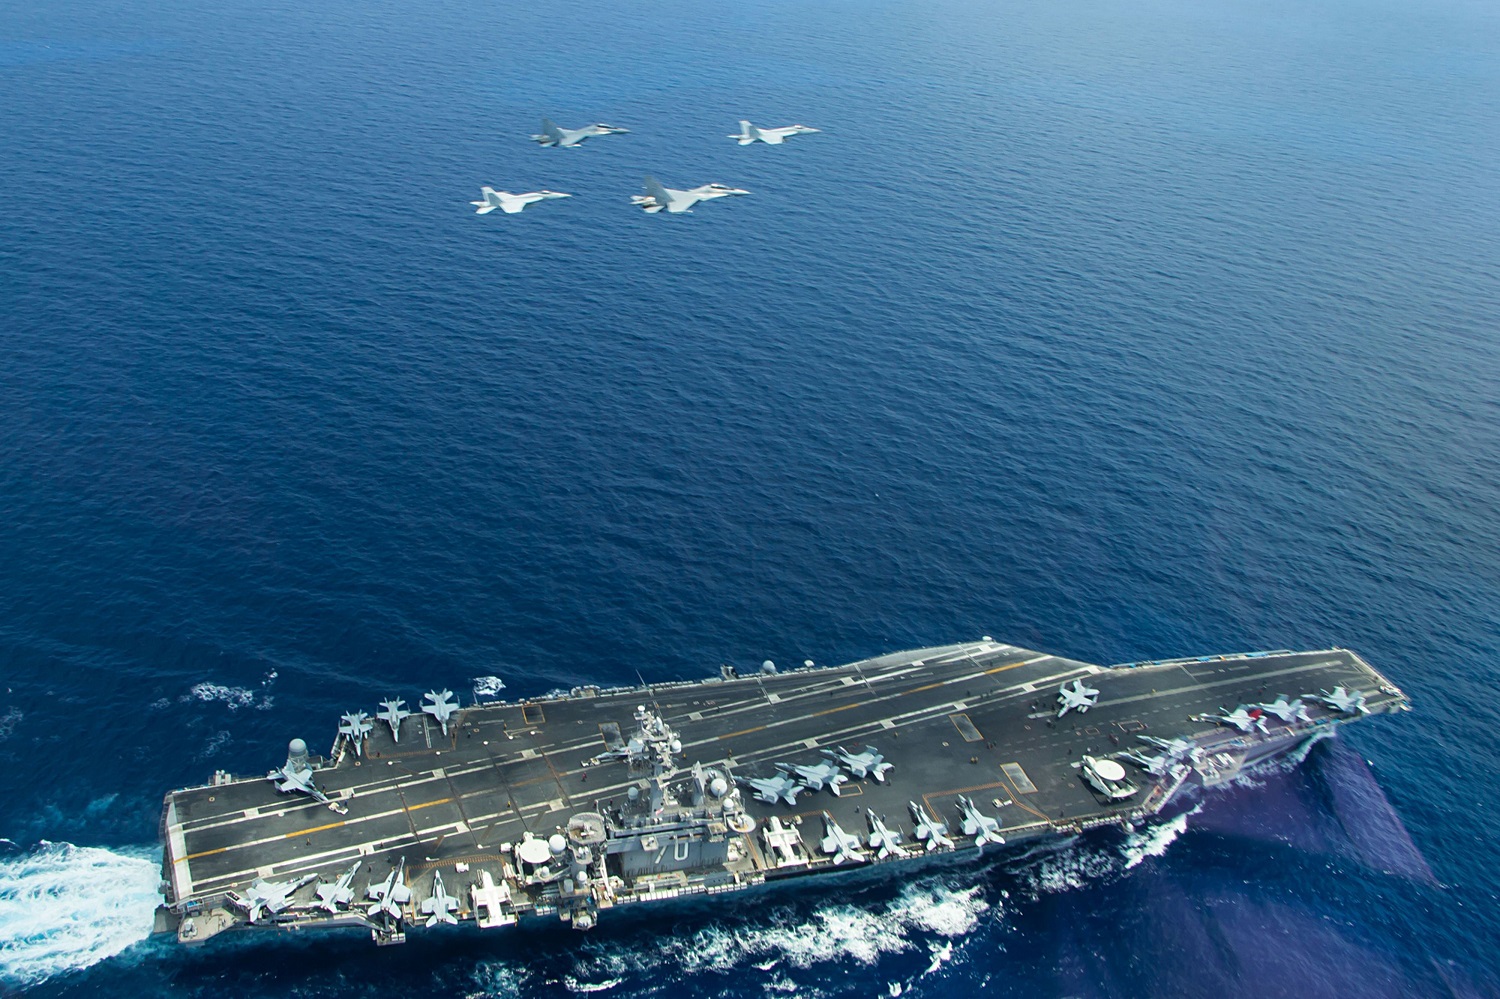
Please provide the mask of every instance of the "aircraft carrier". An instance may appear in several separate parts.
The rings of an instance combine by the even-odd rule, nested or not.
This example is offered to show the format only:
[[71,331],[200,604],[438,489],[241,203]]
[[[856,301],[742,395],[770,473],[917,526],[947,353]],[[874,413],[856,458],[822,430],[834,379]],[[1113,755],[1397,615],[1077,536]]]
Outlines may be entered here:
[[328,758],[310,756],[302,739],[292,740],[287,761],[266,775],[215,774],[211,783],[168,793],[162,819],[164,896],[155,928],[192,944],[230,930],[356,927],[381,944],[402,942],[408,930],[471,921],[484,930],[549,918],[584,930],[635,905],[887,864],[891,872],[943,855],[992,851],[1101,826],[1134,824],[1168,807],[1187,787],[1223,784],[1249,765],[1289,752],[1369,714],[1407,710],[1407,697],[1354,652],[1342,649],[1263,652],[1099,666],[985,640],[897,653],[846,665],[778,671],[771,663],[743,674],[725,665],[713,679],[612,689],[578,688],[562,696],[459,706],[446,690],[344,716]]

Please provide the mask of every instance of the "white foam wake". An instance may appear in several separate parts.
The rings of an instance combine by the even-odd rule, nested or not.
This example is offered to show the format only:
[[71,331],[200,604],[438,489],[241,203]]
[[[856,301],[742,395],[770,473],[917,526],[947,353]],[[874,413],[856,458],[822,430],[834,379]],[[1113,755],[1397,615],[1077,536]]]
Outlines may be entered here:
[[63,972],[83,968],[120,952],[150,935],[155,907],[160,901],[158,864],[144,855],[130,856],[105,849],[44,842],[22,856],[0,858],[0,987],[32,985]]
[[1190,811],[1178,815],[1164,823],[1148,825],[1133,831],[1128,835],[1121,851],[1125,861],[1125,869],[1134,868],[1147,858],[1163,856],[1171,844],[1186,830],[1188,818],[1200,812],[1203,806],[1200,802]]
[[[881,955],[914,949],[922,939],[962,937],[971,931],[991,905],[981,897],[981,887],[952,888],[940,883],[919,883],[906,887],[896,899],[876,906],[837,905],[820,908],[794,922],[755,926],[713,924],[690,935],[666,939],[648,951],[611,951],[580,962],[574,970],[577,981],[600,980],[601,986],[625,973],[651,973],[667,967],[679,973],[724,972],[748,966],[771,968],[781,964],[803,969],[819,964],[849,960],[868,965],[876,963]],[[938,945],[931,953],[942,951],[945,961],[953,952]]]

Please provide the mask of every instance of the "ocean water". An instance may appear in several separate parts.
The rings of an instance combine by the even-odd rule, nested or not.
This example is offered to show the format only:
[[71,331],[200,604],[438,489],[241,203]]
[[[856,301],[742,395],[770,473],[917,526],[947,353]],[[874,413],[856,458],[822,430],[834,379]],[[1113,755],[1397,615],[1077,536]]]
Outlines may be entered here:
[[[1500,698],[1500,7],[1479,0],[1012,2],[519,3],[51,0],[0,6],[0,992],[34,995],[896,996],[1500,996]],[[1099,663],[1259,648],[1354,647],[1409,692],[1415,711],[1369,722],[1138,832],[1085,837],[1034,855],[609,922],[593,933],[436,934],[379,952],[361,937],[237,943],[189,951],[149,941],[161,796],[169,788],[278,764],[290,736],[331,744],[338,712],[435,685],[529,695],[564,686],[705,677],[725,663],[837,661],[983,635]],[[716,180],[751,190],[680,217],[647,217],[628,204],[646,172],[682,188]],[[542,150],[526,140],[542,116],[631,128],[573,150]],[[484,185],[573,192],[514,217],[472,214]],[[740,148],[726,138],[739,118],[823,128],[779,147]]]

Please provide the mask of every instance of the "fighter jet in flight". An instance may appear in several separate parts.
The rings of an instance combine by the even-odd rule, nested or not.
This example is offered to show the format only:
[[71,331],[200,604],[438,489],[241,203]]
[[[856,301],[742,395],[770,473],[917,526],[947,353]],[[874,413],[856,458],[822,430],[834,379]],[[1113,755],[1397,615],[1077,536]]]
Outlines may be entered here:
[[1166,754],[1151,756],[1134,749],[1130,749],[1118,754],[1122,758],[1128,760],[1153,775],[1159,776],[1166,773],[1172,762],[1172,757]]
[[278,792],[285,793],[301,792],[308,795],[341,814],[347,813],[347,808],[341,804],[332,800],[318,787],[313,778],[313,772],[310,767],[298,768],[294,767],[289,760],[287,765],[275,768],[267,773],[267,779],[274,781]]
[[528,205],[546,200],[572,197],[568,194],[544,189],[539,191],[518,194],[502,191],[496,191],[491,187],[484,185],[481,189],[481,200],[469,202],[476,207],[476,214],[487,214],[497,209],[508,214],[515,214],[520,212]]
[[1356,690],[1350,691],[1341,685],[1335,687],[1331,693],[1327,691],[1321,691],[1317,699],[1323,702],[1329,709],[1348,714],[1368,714],[1369,710],[1366,704],[1366,692]]
[[795,805],[797,794],[806,789],[783,772],[779,772],[772,778],[753,778],[736,775],[735,780],[743,786],[750,788],[757,799],[768,804],[783,802],[788,805]]
[[373,727],[368,715],[362,711],[342,714],[338,732],[348,737],[355,750],[356,754],[361,756],[365,737],[369,734]]
[[336,882],[326,882],[319,884],[315,891],[317,901],[314,906],[330,913],[336,913],[340,907],[347,907],[352,903],[354,896],[352,882],[361,865],[361,861],[355,861],[348,871],[339,877]]
[[298,889],[316,878],[316,874],[309,874],[298,879],[281,882],[271,882],[257,877],[249,886],[244,895],[232,892],[227,893],[226,898],[234,905],[245,910],[252,924],[258,922],[263,914],[276,915],[288,908],[292,903],[291,897]]
[[868,858],[861,846],[859,837],[845,832],[826,810],[823,814],[825,835],[821,842],[821,848],[824,854],[832,857],[832,862],[836,867],[846,861],[865,862]]
[[404,699],[397,698],[380,702],[381,708],[376,714],[378,718],[387,722],[393,732],[393,741],[399,742],[401,722],[412,714],[406,709]]
[[776,764],[777,768],[790,778],[795,774],[796,778],[806,789],[816,792],[827,787],[836,797],[841,794],[840,786],[849,779],[837,766],[830,762],[824,762],[812,765],[800,765]]
[[688,212],[699,202],[732,195],[745,195],[751,192],[715,183],[704,185],[690,190],[668,189],[653,177],[647,176],[644,181],[645,195],[632,196],[632,203],[653,214],[663,211],[674,214]]
[[962,813],[962,828],[965,835],[974,837],[976,846],[982,854],[985,843],[1005,844],[1005,840],[1000,831],[1000,824],[997,819],[982,814],[972,800],[960,794],[958,800]]
[[822,750],[823,755],[836,760],[856,778],[871,777],[879,783],[885,783],[886,774],[894,765],[884,761],[883,755],[872,746],[867,746],[864,752],[852,753],[841,746],[834,750]]
[[1286,694],[1280,694],[1275,702],[1262,703],[1255,706],[1276,717],[1284,723],[1309,720],[1306,706],[1300,697],[1289,702]]
[[866,808],[867,816],[870,827],[868,839],[870,848],[877,851],[877,858],[884,859],[891,856],[902,857],[908,856],[907,850],[899,845],[900,834],[889,829],[884,820],[871,809]]
[[432,700],[431,704],[422,704],[421,708],[422,712],[429,714],[440,723],[443,735],[448,736],[449,720],[459,707],[450,690],[445,689],[440,692],[430,691],[424,695],[424,700]]
[[447,894],[439,871],[435,870],[432,895],[421,903],[421,911],[429,915],[425,925],[430,928],[441,922],[456,925],[457,921],[456,912],[459,905],[458,899]]
[[1057,716],[1062,717],[1070,710],[1076,710],[1080,713],[1085,713],[1092,707],[1096,705],[1100,692],[1096,689],[1086,687],[1081,679],[1076,679],[1070,684],[1065,684],[1060,687],[1057,697],[1058,702],[1061,706]]
[[1221,715],[1210,715],[1206,718],[1231,726],[1244,733],[1248,733],[1257,728],[1263,732],[1267,731],[1264,712],[1257,708],[1247,708],[1241,704],[1232,712]]
[[914,802],[909,802],[908,806],[914,822],[914,834],[919,841],[924,841],[928,852],[942,848],[953,849],[955,844],[947,835],[948,827],[946,823],[932,818],[926,810],[920,807]]
[[1140,735],[1139,739],[1163,750],[1168,759],[1195,756],[1201,751],[1197,745],[1189,740],[1178,737],[1170,740],[1152,736]]
[[542,132],[530,137],[544,147],[575,148],[589,137],[616,134],[627,134],[628,130],[601,123],[587,126],[577,129],[563,129],[545,117],[542,121]]
[[371,883],[367,889],[367,896],[376,901],[367,907],[367,915],[372,918],[385,916],[399,923],[403,918],[401,906],[411,899],[411,891],[404,883],[404,870],[405,860],[404,855],[397,866],[393,868],[385,881],[379,884]]
[[740,132],[727,136],[738,141],[739,145],[744,146],[760,141],[769,144],[782,144],[786,138],[797,135],[819,133],[819,129],[799,124],[790,126],[775,128],[761,128],[754,126],[748,121],[742,120],[740,124]]

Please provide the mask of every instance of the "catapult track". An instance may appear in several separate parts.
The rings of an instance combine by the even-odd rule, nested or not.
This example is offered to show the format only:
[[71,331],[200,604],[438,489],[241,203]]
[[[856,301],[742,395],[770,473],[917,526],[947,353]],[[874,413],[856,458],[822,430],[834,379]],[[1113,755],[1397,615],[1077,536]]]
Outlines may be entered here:
[[[782,877],[824,873],[852,864],[900,863],[928,851],[915,837],[917,815],[946,826],[952,850],[973,850],[960,797],[993,822],[996,835],[1011,843],[1136,820],[1159,811],[1185,783],[1213,784],[1363,714],[1403,710],[1406,697],[1355,653],[1340,649],[1217,656],[1105,668],[986,640],[883,656],[844,666],[612,690],[579,689],[566,696],[468,706],[451,719],[446,737],[433,717],[418,713],[402,722],[400,742],[378,721],[359,744],[342,734],[314,778],[341,813],[303,795],[281,794],[267,778],[216,775],[215,783],[168,793],[162,822],[166,900],[157,923],[188,943],[250,925],[244,901],[255,883],[302,884],[258,913],[254,926],[368,926],[380,943],[399,940],[433,894],[436,873],[457,902],[452,916],[496,928],[530,916],[555,915],[582,928],[627,903],[737,890]],[[816,766],[839,746],[852,755],[876,750],[891,766],[883,781],[847,774],[839,794],[806,790],[771,805],[755,797],[750,782],[777,779],[777,764]],[[1247,732],[1216,719],[1231,708],[1338,688],[1362,692],[1360,710],[1340,711],[1318,701],[1287,722],[1258,712]],[[823,846],[830,819],[845,833],[868,838],[878,817],[900,840],[884,859],[870,846],[842,858]],[[404,860],[398,879],[411,890],[398,918],[367,915],[367,888],[384,880]],[[1086,779],[1085,758],[1123,762],[1130,794],[1114,800]],[[1091,710],[1058,716],[1058,687],[1076,680],[1099,692]],[[315,890],[353,869],[353,902],[327,911],[315,907]],[[1126,753],[1150,749],[1142,737],[1185,742],[1152,773]]]

